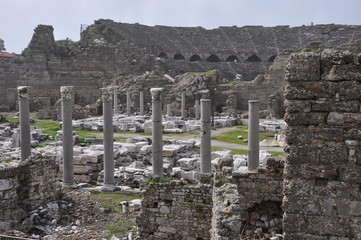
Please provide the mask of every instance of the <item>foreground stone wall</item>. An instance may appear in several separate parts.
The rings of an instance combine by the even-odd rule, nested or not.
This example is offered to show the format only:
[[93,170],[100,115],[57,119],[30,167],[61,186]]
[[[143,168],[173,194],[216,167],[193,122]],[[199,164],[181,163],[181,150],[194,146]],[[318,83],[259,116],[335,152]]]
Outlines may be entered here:
[[58,198],[60,193],[60,186],[58,180],[58,166],[54,161],[37,157],[30,157],[29,159],[23,162],[17,167],[6,168],[0,169],[0,230],[9,229],[15,229],[19,228],[22,222],[27,216],[27,214],[37,206],[45,202],[54,200]]
[[361,239],[361,192],[360,188],[361,170],[361,153],[360,144],[361,136],[360,132],[361,120],[360,106],[361,100],[361,80],[360,55],[354,55],[349,52],[331,51],[325,51],[321,53],[309,53],[293,54],[286,70],[286,79],[288,83],[285,94],[286,100],[285,104],[286,110],[285,120],[289,126],[287,133],[288,155],[285,167],[284,192],[284,227],[285,239]]
[[215,186],[213,190],[212,236],[212,239],[224,240],[241,239],[251,239],[255,236],[265,237],[267,239],[272,236],[282,233],[282,213],[281,204],[283,195],[282,190],[283,176],[283,162],[269,157],[265,166],[260,167],[255,171],[232,172],[233,165],[221,164],[222,168],[217,171],[215,178]]
[[142,205],[142,212],[137,221],[138,222],[140,234],[142,239],[186,239],[193,240],[210,239],[211,214],[212,204],[212,189],[211,185],[199,185],[195,186],[185,185],[180,181],[173,181],[169,183],[150,183],[143,196]]

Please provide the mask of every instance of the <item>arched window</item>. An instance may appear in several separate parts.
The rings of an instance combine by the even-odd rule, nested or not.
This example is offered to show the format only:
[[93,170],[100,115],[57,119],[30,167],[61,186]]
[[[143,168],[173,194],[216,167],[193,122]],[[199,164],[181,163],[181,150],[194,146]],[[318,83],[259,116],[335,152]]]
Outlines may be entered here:
[[168,58],[167,54],[163,52],[161,52],[158,56],[158,57],[163,58]]
[[274,62],[275,59],[277,55],[272,55],[268,60],[268,62]]
[[184,56],[180,54],[175,54],[173,58],[175,60],[185,60]]
[[193,54],[189,60],[192,62],[202,61],[202,60],[199,55],[195,55],[197,54],[194,55]]
[[229,56],[226,60],[228,62],[239,62],[239,59],[234,55]]
[[211,54],[213,55],[211,55],[207,58],[207,62],[221,62],[221,61],[218,56]]
[[246,62],[261,62],[262,60],[255,54],[251,55],[251,56],[247,58]]

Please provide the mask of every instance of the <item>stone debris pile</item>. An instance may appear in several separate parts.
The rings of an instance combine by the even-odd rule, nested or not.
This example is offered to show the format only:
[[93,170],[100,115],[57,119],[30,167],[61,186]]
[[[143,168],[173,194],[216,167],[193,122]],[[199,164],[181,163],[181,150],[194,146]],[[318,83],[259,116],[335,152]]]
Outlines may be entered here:
[[[152,122],[149,116],[142,116],[138,115],[130,116],[122,114],[115,114],[113,117],[113,122],[114,132],[123,132],[127,131],[134,132],[140,132],[151,133],[152,127]],[[185,120],[180,117],[170,116],[164,116],[162,125],[164,133],[172,133],[185,132],[199,130],[201,124],[200,120],[189,119]],[[103,117],[93,117],[95,118],[90,118],[78,120],[73,120],[73,129],[96,131],[103,131]],[[218,117],[214,119],[214,127],[220,128],[221,127],[231,127],[237,125],[237,119],[229,117]]]

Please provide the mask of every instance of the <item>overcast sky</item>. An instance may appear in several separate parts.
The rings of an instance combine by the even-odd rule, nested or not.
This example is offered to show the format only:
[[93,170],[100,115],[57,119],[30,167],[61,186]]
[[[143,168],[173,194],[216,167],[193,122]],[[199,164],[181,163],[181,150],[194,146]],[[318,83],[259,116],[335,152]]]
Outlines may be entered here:
[[55,40],[61,40],[67,37],[73,40],[79,40],[81,24],[91,24],[96,20],[101,18],[128,23],[138,23],[147,25],[186,26],[200,26],[210,29],[220,26],[231,26],[258,25],[269,26],[284,25],[297,26],[315,24],[326,24],[331,23],[360,25],[361,21],[361,0],[0,0],[0,38],[5,41],[5,47],[8,52],[20,53],[30,42],[34,28],[39,24],[53,25],[54,29]]

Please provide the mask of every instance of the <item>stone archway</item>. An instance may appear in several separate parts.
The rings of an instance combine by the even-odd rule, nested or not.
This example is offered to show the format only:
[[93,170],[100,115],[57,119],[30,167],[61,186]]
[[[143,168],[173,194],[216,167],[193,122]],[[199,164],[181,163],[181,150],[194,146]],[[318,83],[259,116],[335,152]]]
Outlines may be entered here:
[[173,58],[175,60],[183,60],[184,62],[185,59],[183,55],[178,53],[179,54],[175,54]]
[[226,60],[226,62],[239,62],[239,60],[237,56],[233,55],[229,56]]
[[168,58],[167,54],[163,52],[161,52],[158,56],[158,57],[163,58]]
[[192,55],[189,60],[189,61],[193,62],[202,61],[201,57],[199,55],[195,54],[196,55]]
[[207,58],[207,62],[221,62],[220,58],[216,55],[213,54],[211,55]]
[[260,58],[255,54],[252,55],[246,59],[246,62],[262,62],[261,58]]

